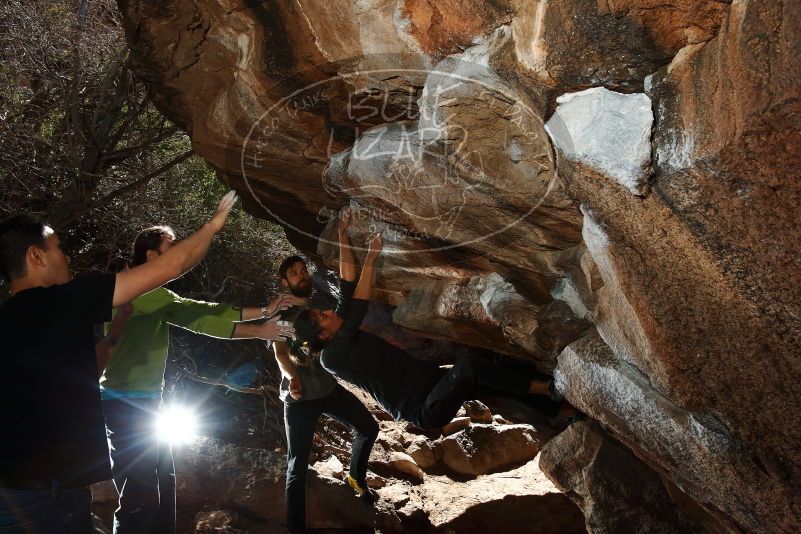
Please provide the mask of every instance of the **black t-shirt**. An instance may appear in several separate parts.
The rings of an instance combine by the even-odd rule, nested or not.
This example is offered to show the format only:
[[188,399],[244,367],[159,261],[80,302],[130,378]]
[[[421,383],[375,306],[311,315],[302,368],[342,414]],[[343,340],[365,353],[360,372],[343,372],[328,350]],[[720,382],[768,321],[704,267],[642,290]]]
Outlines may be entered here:
[[330,372],[366,390],[396,419],[415,421],[419,410],[434,383],[441,377],[442,372],[436,364],[417,359],[376,335],[358,330],[369,305],[369,300],[351,299],[355,288],[354,282],[341,281],[341,295],[336,311],[343,319],[343,324],[332,340],[326,345],[321,354],[321,364]]
[[3,435],[0,441],[0,484],[13,486],[15,482],[56,480],[67,486],[82,486],[111,478],[109,459],[99,387],[93,325],[111,320],[115,274],[88,275],[62,285],[33,288],[19,292],[0,306],[0,339],[3,345],[0,379],[0,425]]

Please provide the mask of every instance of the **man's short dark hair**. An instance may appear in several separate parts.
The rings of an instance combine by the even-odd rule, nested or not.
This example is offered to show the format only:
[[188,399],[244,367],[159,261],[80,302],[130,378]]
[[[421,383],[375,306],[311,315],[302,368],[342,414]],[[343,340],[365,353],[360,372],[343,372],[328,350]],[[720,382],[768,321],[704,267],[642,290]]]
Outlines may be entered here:
[[157,225],[142,230],[137,236],[132,247],[132,266],[136,266],[144,264],[147,260],[147,252],[151,250],[159,251],[164,237],[167,236],[174,238],[175,234],[171,227],[162,225]]
[[278,271],[280,279],[287,279],[287,271],[296,263],[300,262],[306,265],[306,261],[301,257],[297,255],[293,255],[283,260],[279,266]]
[[20,214],[8,218],[0,222],[0,274],[7,281],[24,277],[27,273],[25,257],[28,250],[31,246],[35,246],[46,251],[47,227],[46,223],[35,217],[25,214]]

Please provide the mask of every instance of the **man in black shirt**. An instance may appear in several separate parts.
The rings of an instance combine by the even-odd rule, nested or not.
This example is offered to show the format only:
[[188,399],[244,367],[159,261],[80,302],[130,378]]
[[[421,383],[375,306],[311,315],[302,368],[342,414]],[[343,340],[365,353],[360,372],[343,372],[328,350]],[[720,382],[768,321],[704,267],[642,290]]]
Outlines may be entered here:
[[[562,397],[553,389],[553,382],[537,378],[537,372],[524,373],[497,365],[488,359],[478,356],[462,358],[449,370],[445,370],[433,363],[420,360],[373,334],[358,330],[367,310],[372,289],[375,263],[382,247],[381,238],[378,234],[371,239],[358,284],[354,286],[355,268],[342,277],[342,295],[337,310],[311,307],[299,315],[294,324],[297,336],[305,340],[313,350],[321,350],[320,361],[328,371],[366,390],[396,419],[404,419],[426,429],[437,429],[451,421],[465,400],[474,398],[476,387],[484,387],[512,394],[539,394],[549,396],[558,402]],[[355,263],[349,243],[340,243],[340,262]],[[348,239],[341,232],[340,239]]]
[[[285,498],[288,530],[292,534],[304,532],[306,527],[306,502],[305,497],[308,460],[316,425],[320,415],[324,414],[353,428],[356,434],[353,441],[349,475],[345,480],[357,493],[369,503],[373,499],[366,485],[366,475],[369,456],[379,432],[379,426],[367,408],[354,395],[338,384],[335,378],[321,366],[319,358],[304,354],[299,346],[292,347],[295,356],[304,360],[297,364],[290,355],[290,344],[275,340],[273,346],[276,360],[282,373],[280,396],[284,403],[284,417],[287,440],[287,466]],[[276,308],[292,306],[280,314],[283,320],[293,320],[306,306],[312,288],[307,266],[301,257],[293,256],[283,261],[279,268],[279,275],[282,283],[291,293],[274,301]]]
[[111,477],[103,414],[101,407],[93,325],[110,320],[112,310],[188,271],[205,255],[214,236],[221,231],[236,198],[232,191],[222,199],[215,214],[206,225],[154,261],[118,274],[95,274],[71,280],[69,258],[61,249],[58,235],[42,222],[23,214],[0,222],[0,273],[10,284],[10,297],[0,308],[0,338],[4,344],[0,382],[0,427],[4,432],[0,444],[0,532],[42,532],[47,533],[92,532],[89,485]]

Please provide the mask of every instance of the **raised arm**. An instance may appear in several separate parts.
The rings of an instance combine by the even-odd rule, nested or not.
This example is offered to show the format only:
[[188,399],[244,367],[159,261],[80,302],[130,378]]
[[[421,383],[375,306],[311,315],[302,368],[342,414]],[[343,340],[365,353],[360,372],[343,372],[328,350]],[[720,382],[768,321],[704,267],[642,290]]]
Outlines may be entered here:
[[383,244],[381,234],[376,234],[370,238],[368,250],[358,283],[353,295],[353,299],[365,300],[369,300],[372,292],[375,266],[375,262],[380,254]]
[[182,275],[196,265],[205,255],[215,235],[222,231],[229,214],[237,198],[235,193],[231,191],[222,198],[214,215],[201,229],[175,245],[161,255],[157,259],[117,274],[113,302],[113,306],[117,307],[131,301],[137,297],[154,289]]
[[341,211],[338,226],[339,252],[339,263],[340,279],[353,282],[356,278],[356,262],[351,244],[346,232],[351,222],[352,214],[351,209],[346,207]]

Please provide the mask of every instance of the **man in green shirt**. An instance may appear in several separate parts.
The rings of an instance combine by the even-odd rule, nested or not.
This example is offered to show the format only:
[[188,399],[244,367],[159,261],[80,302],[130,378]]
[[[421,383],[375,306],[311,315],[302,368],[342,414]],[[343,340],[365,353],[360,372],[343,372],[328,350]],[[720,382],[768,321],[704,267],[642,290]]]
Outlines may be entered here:
[[[243,308],[182,298],[163,286],[132,300],[133,309],[119,341],[108,336],[103,341],[114,348],[100,382],[115,484],[120,494],[119,506],[115,513],[114,533],[175,532],[175,476],[171,450],[168,443],[160,443],[154,434],[155,422],[161,400],[169,343],[169,326],[177,326],[199,334],[226,339],[254,338],[272,340],[292,335],[291,327],[279,325],[278,318],[257,323],[246,322],[270,317],[279,311],[283,305],[279,300],[264,308]],[[141,231],[134,243],[132,264],[136,266],[155,260],[172,246],[176,236],[168,226],[156,226]]]

